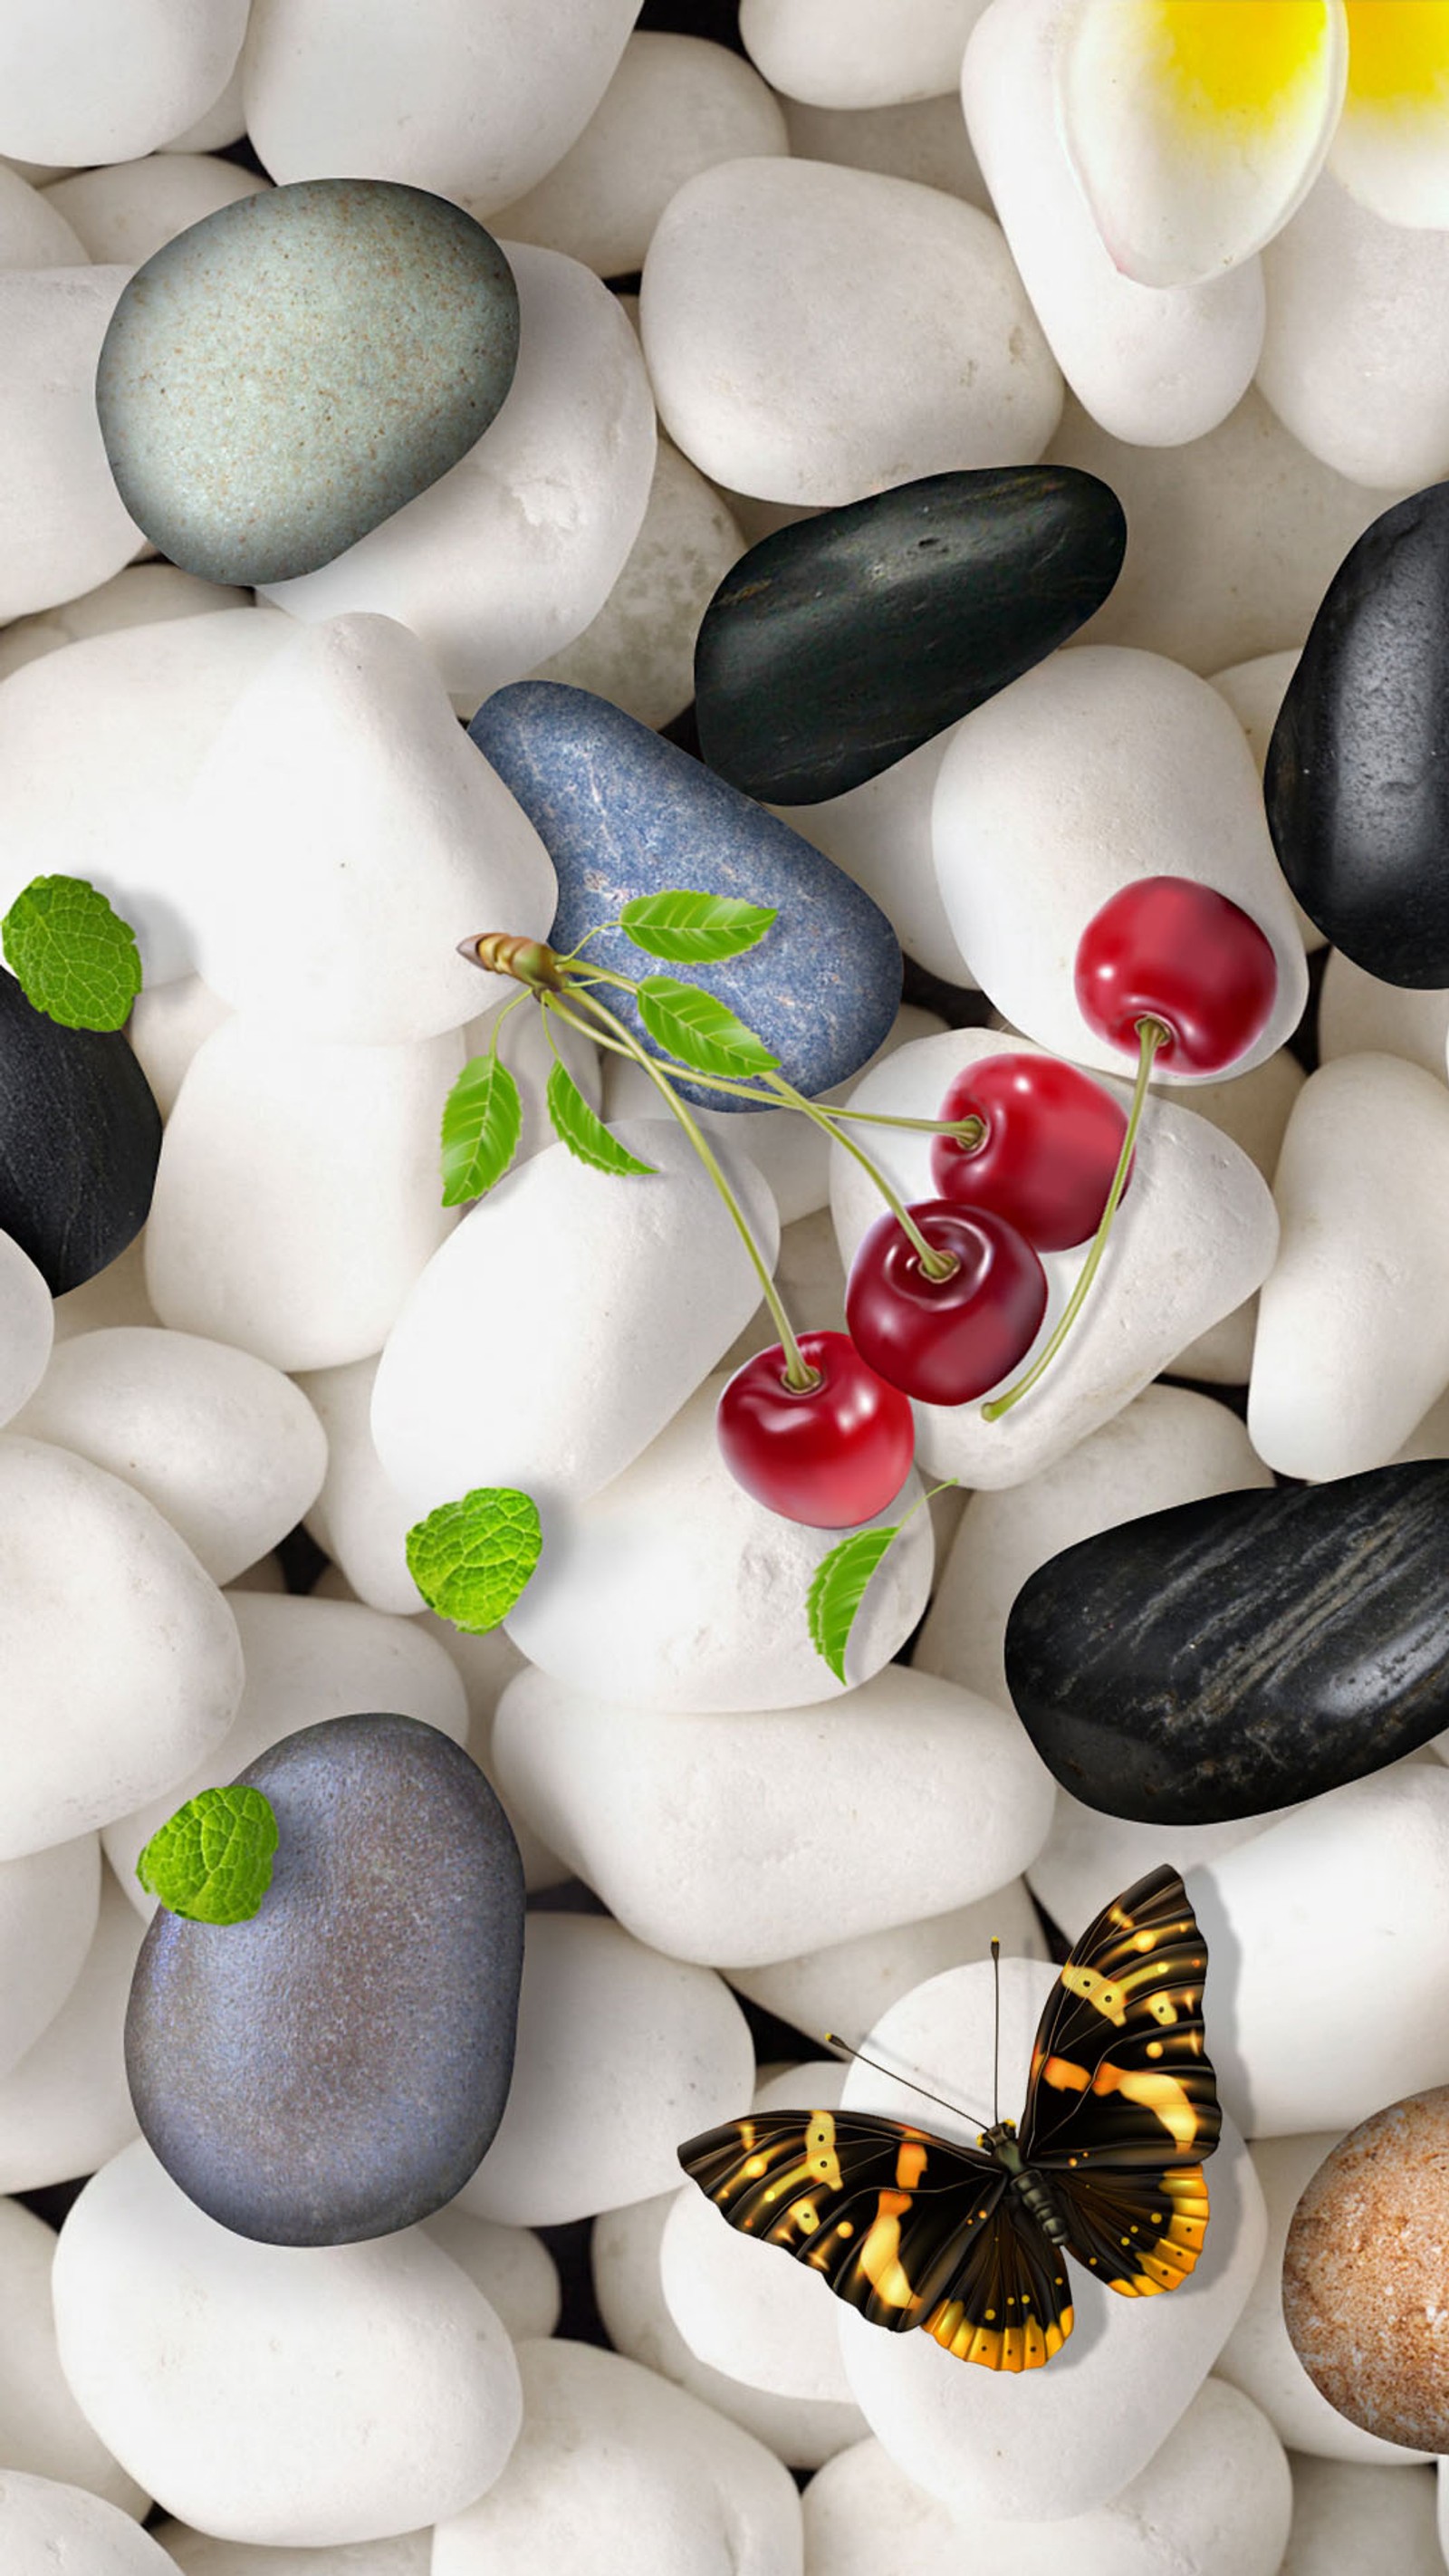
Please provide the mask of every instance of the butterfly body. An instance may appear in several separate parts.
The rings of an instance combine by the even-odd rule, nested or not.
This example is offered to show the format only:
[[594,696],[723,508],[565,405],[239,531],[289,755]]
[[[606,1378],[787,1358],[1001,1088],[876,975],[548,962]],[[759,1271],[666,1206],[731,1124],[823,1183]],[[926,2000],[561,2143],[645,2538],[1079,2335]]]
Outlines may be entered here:
[[1195,2267],[1210,2209],[1201,2164],[1217,2144],[1221,2119],[1200,2017],[1206,1948],[1177,1871],[1159,1868],[1104,1909],[1073,1949],[1044,2008],[1033,2049],[1023,2122],[993,2121],[971,2146],[889,2118],[846,2110],[764,2113],[707,2132],[679,2148],[680,2163],[734,2225],[804,2260],[869,2321],[893,2331],[920,2326],[957,2357],[1010,2373],[1045,2365],[1073,2330],[1067,2253],[1125,2296],[1151,2295],[1175,2287]]

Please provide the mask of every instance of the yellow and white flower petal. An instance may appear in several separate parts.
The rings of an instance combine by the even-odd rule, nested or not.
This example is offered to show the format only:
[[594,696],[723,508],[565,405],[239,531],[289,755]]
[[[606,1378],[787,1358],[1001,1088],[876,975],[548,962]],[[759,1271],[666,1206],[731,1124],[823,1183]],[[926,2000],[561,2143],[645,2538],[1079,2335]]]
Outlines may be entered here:
[[1329,160],[1334,173],[1360,204],[1389,222],[1415,228],[1449,229],[1449,0],[1346,0],[1350,38],[1348,82],[1343,112]]
[[1140,283],[1157,287],[1204,282],[1238,265],[1269,241],[1300,204],[1326,158],[1343,101],[1348,69],[1348,39],[1343,0],[1081,0],[1060,56],[1059,110],[1068,151],[1107,248],[1120,271]]

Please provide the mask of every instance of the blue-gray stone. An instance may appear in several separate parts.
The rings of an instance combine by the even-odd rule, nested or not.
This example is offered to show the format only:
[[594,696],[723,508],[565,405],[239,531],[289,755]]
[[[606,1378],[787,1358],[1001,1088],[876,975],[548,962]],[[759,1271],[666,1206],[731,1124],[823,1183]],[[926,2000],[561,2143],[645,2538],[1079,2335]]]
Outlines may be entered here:
[[498,1800],[476,1763],[441,1731],[402,1715],[369,1713],[328,1720],[287,1736],[236,1775],[271,1801],[279,1832],[270,1888],[252,1919],[221,1927],[158,1911],[137,1957],[125,2028],[126,2069],[137,2120],[154,2151],[182,2190],[215,2220],[243,2236],[271,2243],[311,2247],[373,2238],[413,2224],[452,2199],[479,2163],[499,2126],[511,2078],[523,1944],[524,1886],[518,1848]]
[[[591,692],[536,680],[504,687],[481,706],[468,732],[539,831],[558,874],[559,902],[549,941],[563,953],[632,898],[683,885],[776,908],[779,917],[757,947],[730,961],[706,966],[663,964],[617,929],[589,942],[588,958],[637,979],[663,973],[705,987],[737,1013],[777,1053],[784,1078],[811,1097],[849,1078],[882,1045],[899,1007],[903,964],[889,919],[851,879],[794,831],[662,737]],[[612,988],[602,996],[655,1054],[662,1054],[641,1026],[632,997]],[[728,1094],[680,1085],[686,1099],[723,1109],[752,1107]]]
[[171,240],[136,272],[119,299],[103,343],[95,385],[98,415],[113,476],[130,515],[171,561],[210,581],[243,585],[285,581],[325,565],[446,473],[478,440],[498,412],[513,379],[518,347],[518,296],[510,267],[494,238],[458,205],[419,189],[381,180],[324,178],[269,189],[219,210]]

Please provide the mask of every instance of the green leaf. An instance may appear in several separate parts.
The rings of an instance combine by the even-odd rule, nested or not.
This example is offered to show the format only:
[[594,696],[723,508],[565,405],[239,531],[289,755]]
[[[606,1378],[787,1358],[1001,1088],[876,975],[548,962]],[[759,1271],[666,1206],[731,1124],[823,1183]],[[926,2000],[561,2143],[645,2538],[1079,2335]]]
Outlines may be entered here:
[[57,875],[36,877],[19,893],[0,925],[6,960],[31,1004],[63,1026],[112,1032],[123,1027],[143,980],[135,933],[115,912],[105,896],[83,879]]
[[723,1002],[705,989],[665,976],[643,978],[636,989],[640,1018],[649,1034],[681,1061],[706,1074],[734,1075],[770,1071],[781,1061]]
[[757,944],[778,917],[777,911],[736,899],[688,889],[666,889],[654,895],[634,899],[623,906],[619,919],[635,945],[662,959],[694,963],[717,962],[742,953]]
[[565,1066],[556,1060],[550,1071],[546,1088],[546,1106],[556,1134],[578,1159],[598,1170],[619,1176],[646,1175],[658,1170],[630,1153],[598,1118]]
[[840,1682],[845,1682],[845,1653],[852,1627],[868,1583],[902,1525],[853,1532],[820,1561],[806,1596],[811,1642]]
[[184,1918],[223,1926],[254,1918],[270,1886],[278,1833],[274,1810],[262,1792],[243,1783],[206,1789],[187,1801],[148,1841],[135,1868],[140,1884],[172,1912]]
[[440,1506],[408,1531],[405,1544],[407,1567],[429,1607],[460,1630],[477,1634],[496,1628],[519,1598],[533,1572],[542,1546],[538,1511],[530,1496],[515,1488],[475,1488],[458,1500]]
[[454,1206],[483,1195],[504,1176],[516,1151],[522,1129],[522,1104],[517,1081],[491,1051],[467,1063],[451,1088],[442,1115],[442,1143],[443,1205]]

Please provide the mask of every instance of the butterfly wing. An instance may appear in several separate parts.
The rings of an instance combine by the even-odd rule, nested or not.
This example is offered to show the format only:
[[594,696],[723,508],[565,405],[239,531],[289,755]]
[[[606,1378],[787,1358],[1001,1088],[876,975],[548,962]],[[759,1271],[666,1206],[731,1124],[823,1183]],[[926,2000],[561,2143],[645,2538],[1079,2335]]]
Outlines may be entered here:
[[1074,2326],[1070,2287],[1062,2254],[1014,2192],[1004,2190],[990,2224],[978,2229],[966,2247],[957,2273],[945,2284],[934,2307],[920,2320],[924,2329],[956,2357],[1011,2374],[1043,2366],[1061,2346]]

